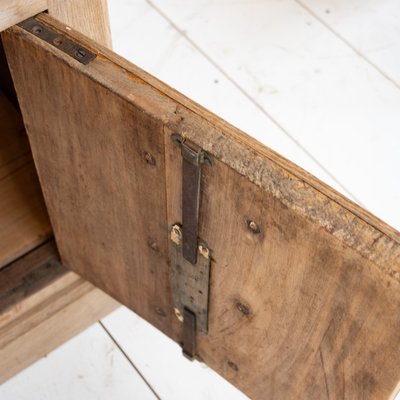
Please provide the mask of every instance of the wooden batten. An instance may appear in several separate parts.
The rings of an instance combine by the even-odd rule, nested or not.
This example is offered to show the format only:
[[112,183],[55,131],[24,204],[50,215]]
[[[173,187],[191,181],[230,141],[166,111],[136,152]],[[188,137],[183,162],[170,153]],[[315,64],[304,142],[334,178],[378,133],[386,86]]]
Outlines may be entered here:
[[98,289],[61,265],[54,242],[50,241],[40,246],[0,271],[0,384],[42,357],[116,308],[118,304]]

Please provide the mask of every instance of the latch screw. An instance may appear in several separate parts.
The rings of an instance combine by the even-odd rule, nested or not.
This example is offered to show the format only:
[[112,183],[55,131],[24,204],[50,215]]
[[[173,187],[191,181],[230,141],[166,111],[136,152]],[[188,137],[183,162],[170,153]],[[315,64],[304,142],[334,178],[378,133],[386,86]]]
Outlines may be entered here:
[[84,58],[86,55],[86,51],[84,49],[80,48],[76,50],[75,55],[76,57],[80,58]]
[[259,234],[261,231],[257,223],[252,220],[247,220],[247,224],[248,228],[254,233],[257,234]]
[[183,322],[184,320],[184,318],[182,314],[178,308],[174,308],[174,311],[176,316],[180,322]]

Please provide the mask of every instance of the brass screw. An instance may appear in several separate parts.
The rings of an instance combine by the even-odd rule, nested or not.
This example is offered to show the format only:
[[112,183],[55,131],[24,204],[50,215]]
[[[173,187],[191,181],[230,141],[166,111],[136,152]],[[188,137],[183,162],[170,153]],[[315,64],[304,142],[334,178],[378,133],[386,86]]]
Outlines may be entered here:
[[175,243],[175,244],[179,246],[181,242],[182,238],[182,231],[179,225],[174,225],[172,226],[171,235],[171,241]]
[[198,248],[199,252],[204,258],[209,259],[210,255],[210,252],[208,248],[202,245],[199,245]]
[[255,234],[259,234],[261,232],[260,228],[256,222],[252,220],[247,220],[247,225],[250,230]]
[[184,318],[182,314],[178,308],[174,308],[174,311],[176,316],[180,322],[183,322],[184,320]]

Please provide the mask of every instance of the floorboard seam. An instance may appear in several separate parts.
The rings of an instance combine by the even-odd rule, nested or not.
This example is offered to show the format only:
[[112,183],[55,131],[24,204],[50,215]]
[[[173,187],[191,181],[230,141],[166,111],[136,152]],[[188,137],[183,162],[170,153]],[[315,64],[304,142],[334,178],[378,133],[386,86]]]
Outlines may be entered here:
[[158,400],[161,400],[161,397],[160,397],[152,386],[146,379],[122,347],[103,323],[102,321],[98,321],[99,324],[103,329],[116,346],[134,369],[139,375],[152,392]]

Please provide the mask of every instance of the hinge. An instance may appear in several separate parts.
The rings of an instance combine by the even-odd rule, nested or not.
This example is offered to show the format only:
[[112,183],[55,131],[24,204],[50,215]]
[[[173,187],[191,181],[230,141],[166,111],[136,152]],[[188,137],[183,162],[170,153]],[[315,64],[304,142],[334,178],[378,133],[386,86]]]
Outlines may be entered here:
[[211,251],[207,244],[198,238],[198,230],[200,201],[201,167],[204,162],[212,166],[212,159],[205,151],[192,144],[188,144],[179,134],[173,134],[172,138],[173,142],[181,146],[182,164],[182,225],[174,224],[171,229],[171,280],[172,294],[176,316],[183,323],[182,336],[183,354],[192,360],[196,355],[196,333],[208,334],[208,327],[209,282],[211,261]]
[[18,24],[22,28],[62,51],[81,63],[87,65],[96,58],[96,55],[92,52],[59,33],[51,29],[42,23],[35,19],[35,17],[32,17]]

